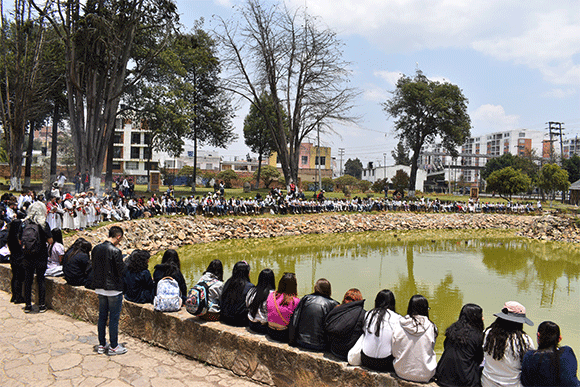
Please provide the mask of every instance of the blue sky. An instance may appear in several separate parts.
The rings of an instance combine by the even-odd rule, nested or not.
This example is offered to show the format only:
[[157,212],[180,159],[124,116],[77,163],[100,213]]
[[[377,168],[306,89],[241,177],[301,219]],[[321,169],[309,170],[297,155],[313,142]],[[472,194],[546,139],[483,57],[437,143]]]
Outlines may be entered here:
[[[435,0],[285,0],[289,8],[306,7],[309,14],[320,17],[322,22],[337,33],[345,44],[344,59],[351,63],[351,85],[361,91],[353,114],[362,117],[358,125],[334,125],[337,134],[320,136],[322,145],[332,147],[333,156],[338,154],[338,148],[345,148],[345,159],[359,157],[365,166],[368,161],[383,162],[383,154],[387,152],[387,164],[392,164],[391,151],[397,143],[392,130],[392,122],[383,112],[380,104],[388,98],[400,74],[413,75],[418,66],[430,79],[448,81],[459,86],[469,101],[468,109],[472,122],[472,135],[480,135],[496,131],[523,128],[546,131],[548,121],[564,122],[565,135],[573,137],[580,133],[580,101],[578,91],[580,84],[580,2],[576,1]],[[186,28],[192,28],[195,20],[204,17],[206,29],[211,30],[219,26],[214,14],[224,19],[239,18],[235,7],[243,2],[236,0],[177,0],[181,21]],[[242,125],[248,106],[241,106],[234,123],[240,139],[225,149],[217,150],[227,160],[249,153],[243,142]]]

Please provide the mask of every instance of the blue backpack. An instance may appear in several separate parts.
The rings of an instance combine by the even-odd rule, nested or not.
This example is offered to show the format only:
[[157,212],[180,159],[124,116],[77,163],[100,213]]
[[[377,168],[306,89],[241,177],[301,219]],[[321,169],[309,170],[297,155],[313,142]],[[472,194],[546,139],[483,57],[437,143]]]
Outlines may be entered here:
[[191,314],[195,316],[201,316],[207,313],[211,306],[209,299],[209,288],[219,280],[214,279],[209,281],[202,281],[192,287],[192,289],[188,292],[188,296],[185,303],[186,305],[186,310]]

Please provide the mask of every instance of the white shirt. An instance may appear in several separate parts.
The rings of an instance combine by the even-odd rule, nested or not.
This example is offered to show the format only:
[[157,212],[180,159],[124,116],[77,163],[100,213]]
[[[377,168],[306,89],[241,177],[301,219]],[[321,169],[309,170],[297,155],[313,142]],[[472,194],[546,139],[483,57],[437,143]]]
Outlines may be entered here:
[[[521,365],[522,359],[517,358],[514,351],[514,343],[510,341],[510,344],[506,346],[506,350],[502,359],[498,360],[493,359],[493,356],[484,351],[484,366],[481,379],[482,387],[501,386],[506,386],[517,387],[522,386],[520,381]],[[534,349],[533,340],[526,334],[522,335],[528,346],[528,349]],[[485,335],[484,344],[489,332],[489,329]]]

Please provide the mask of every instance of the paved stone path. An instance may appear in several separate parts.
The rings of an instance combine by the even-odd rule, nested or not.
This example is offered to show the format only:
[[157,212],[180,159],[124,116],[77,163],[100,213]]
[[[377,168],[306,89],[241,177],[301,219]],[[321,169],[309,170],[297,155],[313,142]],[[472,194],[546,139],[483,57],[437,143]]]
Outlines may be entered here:
[[0,290],[0,386],[6,387],[17,386],[77,386],[82,387],[111,386],[160,387],[164,386],[177,387],[185,386],[208,387],[220,386],[243,387],[264,386],[235,375],[230,371],[212,367],[148,344],[136,339],[120,333],[119,340],[129,349],[127,354],[115,356],[98,355],[94,350],[94,346],[98,344],[96,326],[85,322],[78,321],[50,310],[43,314],[36,313],[24,314],[22,306],[9,303],[10,295]]

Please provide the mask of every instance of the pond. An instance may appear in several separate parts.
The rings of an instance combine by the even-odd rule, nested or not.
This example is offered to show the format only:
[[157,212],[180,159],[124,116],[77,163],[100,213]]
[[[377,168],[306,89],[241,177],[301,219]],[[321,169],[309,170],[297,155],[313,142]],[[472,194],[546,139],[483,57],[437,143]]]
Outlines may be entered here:
[[[422,294],[430,301],[430,316],[441,332],[435,349],[440,356],[443,348],[444,330],[457,319],[461,307],[466,303],[475,303],[483,307],[486,327],[496,319],[492,314],[500,311],[505,301],[514,300],[521,302],[527,309],[527,316],[535,323],[534,327],[525,326],[526,331],[534,340],[538,323],[550,319],[560,325],[563,338],[562,345],[568,345],[580,354],[580,325],[578,321],[580,302],[580,251],[576,245],[540,242],[517,237],[512,232],[496,231],[466,231],[438,230],[433,231],[376,232],[312,235],[263,239],[231,240],[183,247],[179,250],[183,272],[189,288],[195,284],[211,260],[220,259],[224,264],[224,278],[229,278],[233,265],[241,259],[250,263],[252,282],[256,283],[259,271],[265,268],[273,269],[278,280],[284,272],[293,272],[297,275],[299,296],[311,293],[316,279],[323,277],[331,281],[333,298],[340,302],[345,292],[354,287],[360,289],[366,300],[366,310],[372,309],[377,291],[387,288],[394,292],[397,302],[397,313],[405,315],[408,301],[413,294]],[[151,259],[151,268],[160,261],[160,255]]]

